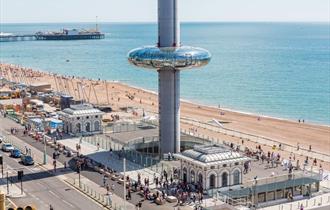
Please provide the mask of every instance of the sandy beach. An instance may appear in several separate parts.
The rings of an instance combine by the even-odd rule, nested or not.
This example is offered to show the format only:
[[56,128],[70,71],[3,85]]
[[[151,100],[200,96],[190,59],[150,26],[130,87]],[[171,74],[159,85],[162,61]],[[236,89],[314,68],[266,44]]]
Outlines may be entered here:
[[[308,152],[310,145],[313,151],[325,158],[323,159],[328,161],[330,149],[330,127],[326,125],[321,125],[311,124],[305,121],[304,123],[296,121],[283,119],[274,118],[239,112],[221,108],[201,105],[181,100],[181,118],[188,119],[193,122],[197,122],[201,124],[206,124],[216,119],[226,129],[241,133],[247,134],[258,139],[269,139],[273,141],[262,144],[267,147],[280,144],[287,145],[286,151],[295,153],[298,144],[301,151],[305,151],[305,156],[314,157],[313,152]],[[113,81],[95,80],[91,80],[87,78],[81,78],[59,75],[47,72],[30,69],[8,64],[0,64],[1,69],[0,75],[8,80],[27,84],[42,83],[46,82],[51,84],[53,90],[63,92],[71,95],[76,99],[83,99],[93,104],[106,105],[111,105],[114,110],[128,106],[140,109],[144,109],[146,113],[158,113],[158,97],[156,93]],[[181,128],[187,130],[194,128],[199,132],[210,137],[239,143],[243,139],[236,135],[230,135],[219,132],[212,131],[212,129],[202,128],[196,124],[187,123],[187,120],[181,120]],[[250,141],[251,147],[258,144],[252,141]]]

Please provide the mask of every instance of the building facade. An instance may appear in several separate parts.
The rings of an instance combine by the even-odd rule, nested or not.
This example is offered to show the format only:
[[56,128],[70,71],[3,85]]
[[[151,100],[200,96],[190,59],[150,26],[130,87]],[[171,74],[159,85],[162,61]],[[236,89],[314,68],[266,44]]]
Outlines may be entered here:
[[201,146],[196,146],[191,150],[187,150],[179,154],[175,154],[175,156],[181,163],[181,179],[185,182],[194,184],[199,183],[205,190],[230,187],[230,186],[239,185],[242,183],[242,178],[243,166],[244,162],[249,161],[249,158],[242,156],[239,152],[234,152],[228,149],[221,145],[205,145]]
[[102,125],[101,127],[102,119],[104,113],[98,109],[92,107],[92,105],[88,104],[80,104],[78,105],[71,105],[70,108],[67,108],[59,112],[60,119],[63,120],[64,126],[64,132],[67,133],[75,135],[90,134],[94,134],[101,133],[102,131]]

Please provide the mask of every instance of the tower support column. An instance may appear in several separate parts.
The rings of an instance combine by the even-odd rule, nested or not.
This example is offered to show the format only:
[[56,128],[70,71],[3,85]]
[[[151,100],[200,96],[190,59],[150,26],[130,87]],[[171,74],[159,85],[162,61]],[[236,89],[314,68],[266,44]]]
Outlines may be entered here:
[[180,71],[171,67],[164,67],[158,70],[159,80],[159,127],[160,149],[160,154],[175,153],[180,152]]

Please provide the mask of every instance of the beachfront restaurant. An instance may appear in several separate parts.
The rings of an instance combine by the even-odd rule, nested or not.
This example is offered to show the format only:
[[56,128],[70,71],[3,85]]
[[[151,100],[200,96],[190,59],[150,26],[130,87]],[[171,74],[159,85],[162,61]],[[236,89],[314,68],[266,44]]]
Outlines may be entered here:
[[[217,191],[216,197],[223,201],[232,205],[241,205],[254,206],[261,207],[270,205],[274,205],[289,201],[302,199],[305,197],[310,197],[314,193],[318,192],[320,188],[321,175],[317,173],[308,171],[299,171],[294,173],[272,177],[268,177],[259,179],[255,179],[247,181],[239,188],[230,190],[221,190],[221,189]],[[213,194],[214,197],[214,191]]]
[[230,186],[236,186],[242,183],[243,164],[251,159],[244,156],[237,152],[232,151],[224,146],[222,145],[202,145],[200,146],[195,146],[193,149],[184,151],[184,152],[174,155],[176,159],[180,160],[181,174],[180,172],[182,181],[192,184],[199,184],[205,190],[221,188],[227,188]]
[[59,112],[58,112],[60,120],[64,121],[63,122],[63,126],[64,132],[69,134],[76,135],[91,134],[95,134],[102,133],[102,126],[101,126],[103,114],[105,113],[95,108],[92,105],[88,104],[80,104],[78,105],[71,105],[70,108],[67,108]]

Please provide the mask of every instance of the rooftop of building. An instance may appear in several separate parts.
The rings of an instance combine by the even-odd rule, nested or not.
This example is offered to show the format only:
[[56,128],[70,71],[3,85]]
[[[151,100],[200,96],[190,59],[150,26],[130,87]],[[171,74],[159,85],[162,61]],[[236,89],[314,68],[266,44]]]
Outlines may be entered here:
[[18,99],[4,99],[0,100],[0,105],[14,105],[12,104],[22,105],[23,101],[21,98],[16,98]]
[[212,144],[210,145],[203,145],[195,146],[193,149],[187,150],[181,153],[176,155],[178,159],[184,159],[188,161],[195,162],[197,161],[199,164],[210,165],[221,164],[233,162],[240,162],[249,160],[249,158],[244,156],[238,152],[233,151],[229,149],[222,145]]
[[70,108],[65,108],[67,109],[62,110],[61,114],[76,115],[84,115],[99,114],[103,114],[103,112],[98,109],[94,108],[91,104],[79,104],[77,105],[71,105]]

